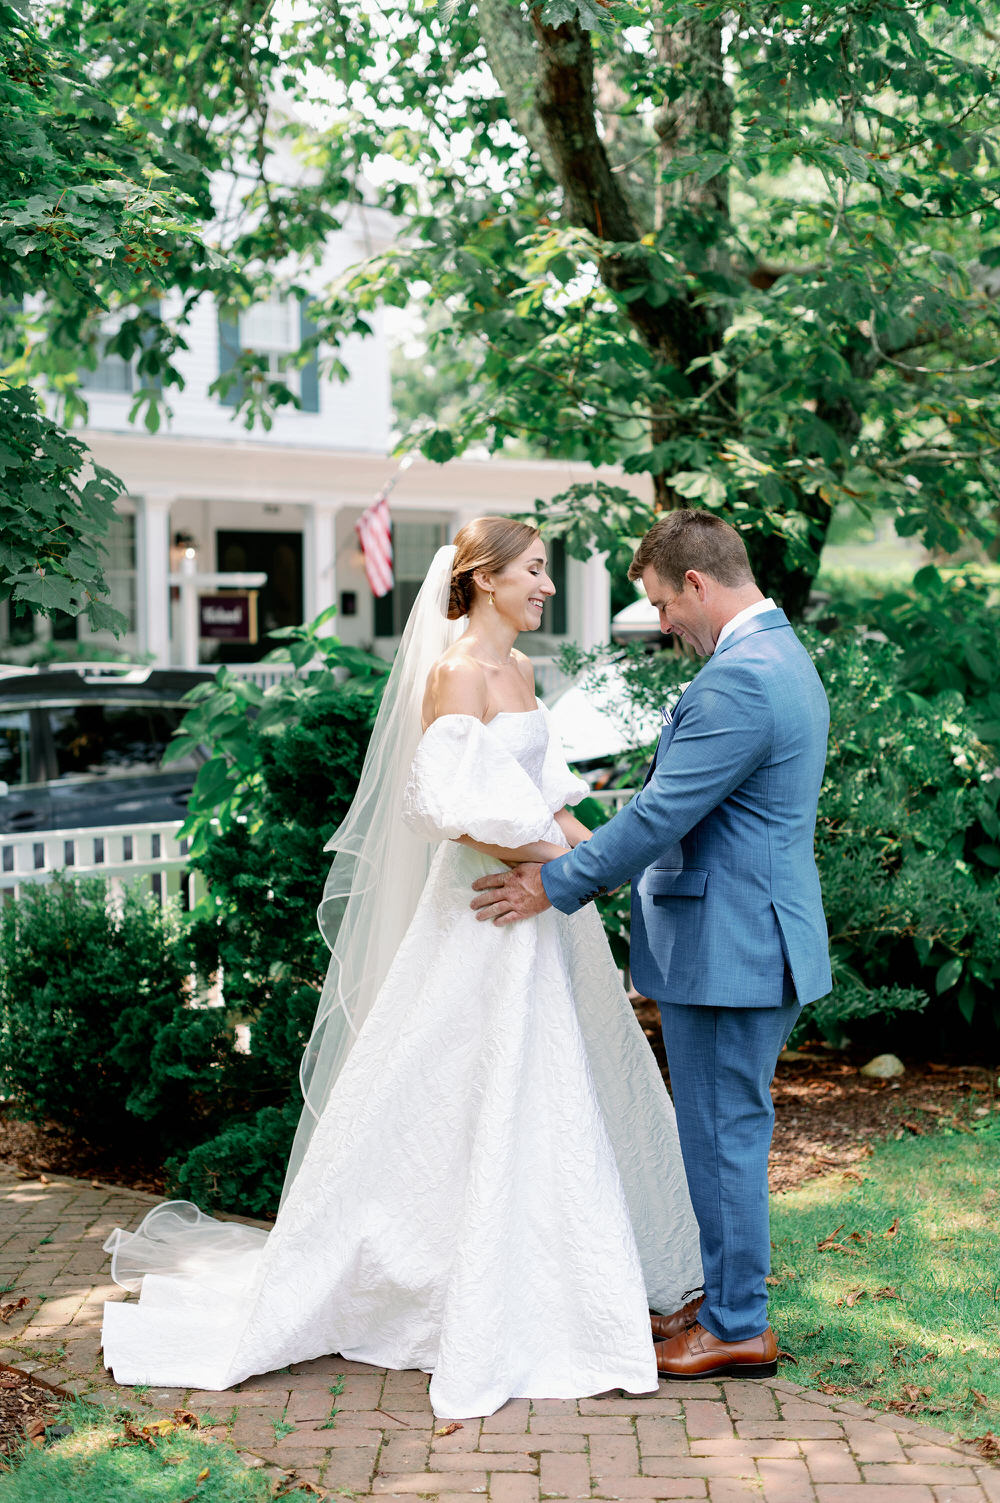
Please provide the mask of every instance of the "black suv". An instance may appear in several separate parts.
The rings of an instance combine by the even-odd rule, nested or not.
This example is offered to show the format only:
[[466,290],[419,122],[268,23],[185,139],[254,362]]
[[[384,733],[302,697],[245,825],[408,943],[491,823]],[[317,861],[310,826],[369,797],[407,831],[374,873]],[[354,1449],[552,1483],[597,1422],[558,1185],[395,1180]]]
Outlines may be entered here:
[[0,666],[0,832],[11,833],[159,822],[185,818],[187,799],[203,755],[199,751],[162,768],[162,755],[185,711],[180,701],[188,690],[214,673],[99,663],[87,663],[30,669]]

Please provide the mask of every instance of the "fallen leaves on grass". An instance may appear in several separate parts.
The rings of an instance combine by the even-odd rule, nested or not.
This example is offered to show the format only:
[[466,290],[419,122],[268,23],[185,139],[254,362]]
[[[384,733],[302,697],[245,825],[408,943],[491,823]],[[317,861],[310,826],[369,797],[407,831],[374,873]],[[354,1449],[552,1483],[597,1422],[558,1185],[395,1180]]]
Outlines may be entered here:
[[293,1472],[275,1482],[271,1495],[276,1498],[286,1497],[295,1492],[301,1492],[324,1500],[328,1495],[326,1490],[306,1479],[296,1477]]
[[195,1479],[195,1491],[180,1501],[180,1503],[196,1503],[201,1484],[208,1479],[211,1474],[209,1467],[204,1467],[198,1474]]
[[797,1366],[797,1359],[792,1353],[783,1350],[779,1350],[776,1355],[777,1361],[788,1361]]
[[852,1181],[860,1185],[865,1183],[864,1177],[856,1171],[852,1169],[847,1169],[842,1172],[841,1178],[843,1182]]
[[883,1235],[888,1239],[892,1239],[897,1235],[900,1223],[900,1218],[898,1214]]
[[869,1297],[876,1301],[902,1298],[894,1287],[887,1286],[881,1289],[870,1291],[862,1286],[851,1290],[844,1296],[836,1299],[835,1303],[838,1307],[845,1305],[849,1308],[853,1308],[857,1301],[864,1297]]
[[947,1406],[930,1404],[919,1399],[904,1398],[890,1399],[877,1398],[876,1402],[881,1408],[903,1415],[930,1414],[941,1414],[945,1412]]
[[150,1432],[149,1428],[145,1426],[140,1429],[129,1420],[123,1420],[122,1425],[122,1433],[111,1438],[110,1444],[112,1448],[117,1448],[135,1445],[146,1445],[155,1450],[156,1440]]
[[817,1243],[817,1251],[825,1251],[834,1246],[838,1245],[836,1239],[846,1223],[841,1223],[825,1238]]
[[127,1418],[122,1427],[127,1440],[116,1440],[112,1444],[132,1444],[147,1443],[154,1446],[157,1439],[169,1438],[178,1432],[200,1428],[200,1420],[194,1412],[180,1408],[176,1408],[172,1417],[152,1420],[138,1428]]

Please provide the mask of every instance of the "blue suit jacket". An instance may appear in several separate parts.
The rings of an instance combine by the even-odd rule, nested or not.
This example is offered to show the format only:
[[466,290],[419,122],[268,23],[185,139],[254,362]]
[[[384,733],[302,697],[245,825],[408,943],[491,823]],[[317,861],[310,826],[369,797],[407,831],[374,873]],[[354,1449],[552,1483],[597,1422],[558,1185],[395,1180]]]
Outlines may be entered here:
[[551,903],[566,914],[632,877],[631,971],[638,990],[657,1001],[728,1007],[780,1006],[787,964],[800,1004],[815,1000],[831,990],[827,934],[814,855],[815,818],[825,762],[829,715],[825,693],[814,666],[781,610],[773,609],[743,622],[719,647],[681,697],[662,733],[647,784],[621,812],[568,855],[542,867],[542,881]]

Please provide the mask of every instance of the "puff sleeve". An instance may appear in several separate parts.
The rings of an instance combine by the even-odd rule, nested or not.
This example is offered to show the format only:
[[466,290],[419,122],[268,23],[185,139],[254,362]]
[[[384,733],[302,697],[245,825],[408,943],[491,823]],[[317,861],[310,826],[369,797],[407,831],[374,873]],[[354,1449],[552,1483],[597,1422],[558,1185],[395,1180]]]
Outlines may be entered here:
[[402,817],[409,830],[434,842],[466,834],[486,844],[514,848],[549,836],[553,816],[541,792],[518,762],[475,716],[448,713],[433,722],[419,742],[404,791]]
[[547,707],[539,701],[548,733],[548,741],[541,776],[541,794],[548,808],[554,812],[567,806],[577,804],[590,792],[589,785],[581,778],[571,772],[566,762],[559,737]]

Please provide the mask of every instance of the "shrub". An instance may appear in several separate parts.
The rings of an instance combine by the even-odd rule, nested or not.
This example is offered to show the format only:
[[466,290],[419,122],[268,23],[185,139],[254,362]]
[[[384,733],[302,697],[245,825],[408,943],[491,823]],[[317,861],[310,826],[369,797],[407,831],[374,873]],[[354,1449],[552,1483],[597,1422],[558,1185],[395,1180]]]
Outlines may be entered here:
[[[1000,820],[997,809],[1000,786],[995,752],[976,734],[981,721],[958,688],[947,687],[920,694],[909,687],[914,668],[900,646],[844,628],[829,636],[804,632],[831,702],[831,732],[827,769],[820,800],[816,850],[830,932],[835,991],[805,1014],[802,1029],[821,1029],[832,1042],[842,1042],[847,1032],[875,1034],[902,1013],[926,1015],[908,1024],[911,1036],[931,1044],[982,1048],[986,1027],[1000,1027],[1000,1006],[994,997],[1000,974]],[[616,657],[627,702],[644,707],[669,700],[700,665],[669,653],[646,655],[632,648]],[[627,908],[621,894],[600,900],[611,943],[621,951],[627,939]],[[619,785],[635,785],[650,747],[619,772]],[[589,657],[593,672],[602,672],[598,658]],[[595,807],[589,823],[604,817]]]
[[[919,1010],[921,992],[933,999],[924,1036],[936,1042],[983,1039],[982,1024],[1000,1025],[1000,1010],[993,995],[1000,975],[1000,884],[996,869],[999,782],[995,754],[978,739],[965,697],[955,688],[924,697],[904,687],[909,665],[900,647],[847,633],[811,643],[831,704],[831,743],[817,826],[817,852],[838,987],[818,1015],[830,1029],[861,1014],[860,993],[866,993],[871,1013],[886,1012],[886,1002]],[[976,1014],[976,1036],[967,1030]]]
[[1000,604],[1000,571],[971,566],[945,571],[930,564],[917,571],[911,582],[902,583],[897,579],[826,577],[809,614],[826,631],[845,625],[882,634],[904,651],[898,678],[901,686],[928,697],[955,687],[963,693],[977,734],[988,743],[1000,744],[1000,688],[997,681],[997,615]]
[[[0,1078],[4,1093],[19,1113],[34,1120],[53,1119],[78,1129],[82,1134],[109,1140],[137,1117],[182,1122],[192,1107],[182,1073],[163,1075],[152,1089],[148,1077],[150,1044],[182,1014],[188,971],[179,946],[178,913],[130,889],[119,906],[109,902],[105,882],[60,880],[27,887],[20,899],[5,906],[0,917]],[[217,1022],[204,1012],[191,1015],[202,1059],[209,1057]]]
[[[239,1022],[249,1027],[249,1052],[228,1051],[204,1086],[213,1092],[213,1112],[167,1166],[172,1185],[204,1205],[262,1215],[275,1209],[300,1103],[298,1072],[329,957],[315,918],[328,863],[322,846],[346,812],[355,792],[388,665],[318,635],[316,624],[286,632],[301,671],[264,693],[223,669],[209,687],[200,689],[178,735],[181,748],[192,740],[207,744],[212,754],[196,781],[187,831],[192,839],[192,865],[205,876],[209,894],[190,919],[187,945],[202,975],[222,971],[230,1030]],[[161,1039],[151,1061],[149,1090],[186,1065],[197,1071],[199,1044],[194,1014]],[[344,666],[356,675],[342,682]]]

